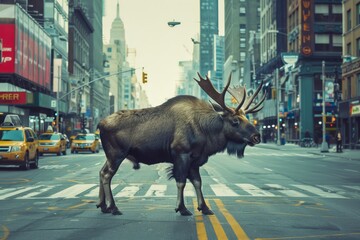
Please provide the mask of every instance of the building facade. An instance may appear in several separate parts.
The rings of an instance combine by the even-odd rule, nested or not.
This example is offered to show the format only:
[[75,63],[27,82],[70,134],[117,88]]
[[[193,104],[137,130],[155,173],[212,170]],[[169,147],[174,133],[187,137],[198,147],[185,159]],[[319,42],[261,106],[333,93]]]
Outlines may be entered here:
[[[68,1],[64,0],[42,1],[12,1],[2,0],[0,2],[3,12],[0,16],[1,19],[12,24],[6,24],[1,26],[1,33],[6,35],[0,37],[2,43],[3,53],[3,57],[10,53],[9,58],[2,59],[0,63],[1,80],[0,81],[2,91],[10,91],[19,94],[25,93],[24,98],[24,102],[1,102],[1,112],[5,115],[10,113],[19,115],[25,125],[32,127],[36,132],[40,133],[46,130],[48,126],[54,124],[55,113],[59,113],[59,131],[65,130],[64,117],[67,112],[68,73],[67,70],[68,59],[67,52],[68,30]],[[9,33],[4,29],[12,27],[10,25],[16,26],[17,31],[9,29]],[[12,36],[12,41],[8,38]],[[6,13],[13,13],[9,15]],[[11,43],[14,45],[7,45]]]
[[[200,70],[200,74],[204,76],[209,74],[213,70],[214,66],[214,35],[218,35],[218,0],[200,0]],[[201,98],[206,99],[209,97],[201,90]]]
[[[225,62],[228,62],[227,66],[235,67],[235,69],[224,69],[225,73],[228,75],[230,71],[233,73],[233,83],[239,83],[244,84],[245,69],[246,59],[253,57],[248,55],[249,41],[252,31],[258,32],[260,28],[259,19],[260,21],[260,15],[259,0],[249,1],[242,0],[238,1],[224,1],[225,15]],[[232,59],[230,64],[228,59]],[[257,58],[255,62],[259,62]]]
[[339,82],[339,89],[341,92],[341,99],[338,106],[339,117],[338,118],[341,131],[343,138],[343,146],[351,148],[359,148],[360,144],[359,140],[360,134],[360,27],[360,0],[344,0],[343,5],[343,58],[341,82]]
[[[323,134],[322,124],[326,124],[325,130],[333,143],[336,130],[336,124],[333,120],[337,113],[333,89],[337,74],[340,70],[342,49],[342,1],[292,0],[288,0],[284,9],[283,4],[278,1],[272,1],[273,7],[268,6],[266,1],[262,1],[261,6],[262,10],[261,21],[262,26],[261,57],[262,65],[258,77],[264,79],[267,92],[269,92],[268,99],[265,103],[265,109],[262,113],[263,117],[262,129],[272,135],[264,135],[269,139],[274,139],[279,133],[285,133],[288,141],[297,142],[302,139],[307,131],[317,143],[321,143]],[[297,59],[290,64],[285,65],[282,56],[292,56]],[[277,47],[283,45],[284,36],[287,43],[287,49]],[[275,109],[274,118],[266,109]],[[323,78],[326,85],[325,91],[321,90]],[[325,97],[325,112],[322,111],[322,102]],[[278,18],[283,15],[287,16],[285,21]],[[285,26],[279,26],[280,22],[286,22]],[[323,114],[327,116],[323,123]],[[276,8],[276,13],[272,12]]]
[[[90,50],[90,43],[91,34],[95,31],[88,17],[85,7],[80,0],[70,0],[69,5],[69,45],[68,52],[69,62],[68,66],[69,78],[69,88],[70,92],[69,105],[69,110],[67,120],[67,134],[71,135],[73,131],[78,131],[83,128],[89,128],[88,121],[85,121],[85,115],[87,106],[90,106],[90,88],[89,84],[90,76],[89,68],[90,64],[89,60]],[[82,127],[82,123],[86,123],[86,125]]]

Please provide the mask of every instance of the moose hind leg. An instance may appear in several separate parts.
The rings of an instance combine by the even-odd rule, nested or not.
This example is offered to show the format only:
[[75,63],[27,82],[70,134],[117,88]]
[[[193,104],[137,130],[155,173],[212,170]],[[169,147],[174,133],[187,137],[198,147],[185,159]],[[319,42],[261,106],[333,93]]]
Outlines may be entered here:
[[180,213],[181,215],[186,216],[192,215],[192,213],[185,207],[184,200],[184,189],[186,185],[186,180],[188,173],[190,165],[189,164],[188,158],[188,154],[182,154],[177,157],[172,170],[173,171],[173,175],[176,181],[178,191],[177,194],[177,203],[175,211]]
[[189,216],[193,214],[185,207],[184,200],[184,196],[183,192],[186,184],[185,182],[177,182],[177,190],[178,188],[177,197],[177,201],[175,211],[178,212],[183,216]]
[[202,212],[205,215],[212,215],[214,214],[209,208],[206,204],[206,202],[205,202],[201,188],[202,188],[202,182],[199,170],[199,167],[192,167],[189,172],[189,176],[188,177],[191,182],[193,185],[194,186],[197,197],[198,205],[198,210]]

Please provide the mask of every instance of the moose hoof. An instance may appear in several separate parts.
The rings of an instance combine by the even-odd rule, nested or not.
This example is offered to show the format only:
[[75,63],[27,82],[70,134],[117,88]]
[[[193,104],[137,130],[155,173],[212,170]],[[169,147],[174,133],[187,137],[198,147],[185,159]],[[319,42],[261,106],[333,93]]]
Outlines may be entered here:
[[180,209],[181,208],[176,208],[175,211],[177,212],[181,212],[179,213],[183,216],[191,216],[192,214],[188,209],[184,208]]
[[197,209],[203,213],[201,214],[208,215],[214,215],[214,212],[212,211],[207,207],[205,208],[199,208]]
[[100,208],[102,213],[109,213],[107,211],[107,207],[105,203],[99,203],[101,204],[97,204],[96,207],[99,208]]
[[206,209],[202,210],[202,214],[207,215],[214,215],[214,212],[209,209],[204,210]]
[[119,210],[116,206],[114,207],[109,207],[106,209],[106,213],[111,213],[113,215],[122,215],[122,212],[120,211]]

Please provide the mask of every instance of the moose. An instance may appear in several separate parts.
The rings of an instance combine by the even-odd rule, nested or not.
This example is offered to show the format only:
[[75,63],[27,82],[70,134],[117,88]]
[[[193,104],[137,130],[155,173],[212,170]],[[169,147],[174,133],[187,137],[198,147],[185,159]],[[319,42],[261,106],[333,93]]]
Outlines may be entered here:
[[[254,113],[262,109],[266,93],[260,98],[256,98],[262,87],[262,82],[253,95],[249,97],[244,86],[229,87],[231,80],[231,74],[226,85],[221,93],[216,90],[208,77],[204,79],[198,72],[199,80],[194,79],[204,91],[216,103],[202,100],[190,95],[177,96],[170,99],[158,106],[134,110],[122,110],[112,114],[101,120],[98,125],[101,140],[106,157],[106,161],[100,171],[99,200],[96,206],[104,213],[111,213],[115,215],[122,215],[121,211],[116,207],[111,188],[111,181],[124,159],[131,160],[134,169],[140,169],[140,163],[151,165],[163,162],[170,163],[169,178],[175,178],[177,187],[177,198],[175,211],[184,216],[193,215],[186,207],[184,203],[184,189],[188,178],[193,185],[197,196],[198,208],[205,216],[213,214],[205,202],[202,191],[202,180],[200,175],[199,168],[208,161],[209,156],[227,150],[227,154],[236,154],[240,159],[244,154],[244,150],[247,145],[251,146],[260,143],[260,135],[256,128],[246,119],[246,114]],[[235,98],[239,104],[235,109],[225,105],[225,95],[228,91]]]

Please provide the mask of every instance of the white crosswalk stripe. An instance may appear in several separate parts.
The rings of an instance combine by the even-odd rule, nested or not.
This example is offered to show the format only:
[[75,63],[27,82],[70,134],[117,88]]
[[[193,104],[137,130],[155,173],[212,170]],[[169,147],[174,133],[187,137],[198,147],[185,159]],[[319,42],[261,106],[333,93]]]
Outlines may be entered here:
[[[218,183],[203,185],[203,192],[206,197],[289,197],[301,198],[314,197],[341,199],[348,198],[360,198],[360,187],[347,185],[342,186],[322,185],[315,185],[315,186],[300,184],[294,184],[282,185],[274,183],[261,184],[257,186],[249,183],[237,183],[231,184]],[[17,199],[51,199],[98,198],[99,189],[98,184],[50,185],[40,184],[36,185],[12,188],[0,188],[0,200]],[[112,187],[113,194],[115,198],[146,197],[176,197],[176,184],[173,183],[163,184],[132,183],[134,184],[113,184]],[[183,194],[187,197],[192,197],[196,196],[195,191],[192,185],[188,183]]]
[[236,184],[236,186],[240,187],[242,189],[250,194],[250,195],[255,196],[273,196],[275,195],[271,193],[263,190],[251,184]]
[[294,153],[290,152],[290,153],[283,152],[273,153],[264,152],[258,151],[260,152],[246,152],[246,156],[248,157],[255,156],[264,156],[281,157],[287,157],[294,156],[301,157],[314,158],[318,158],[318,156],[313,154],[307,153]]

